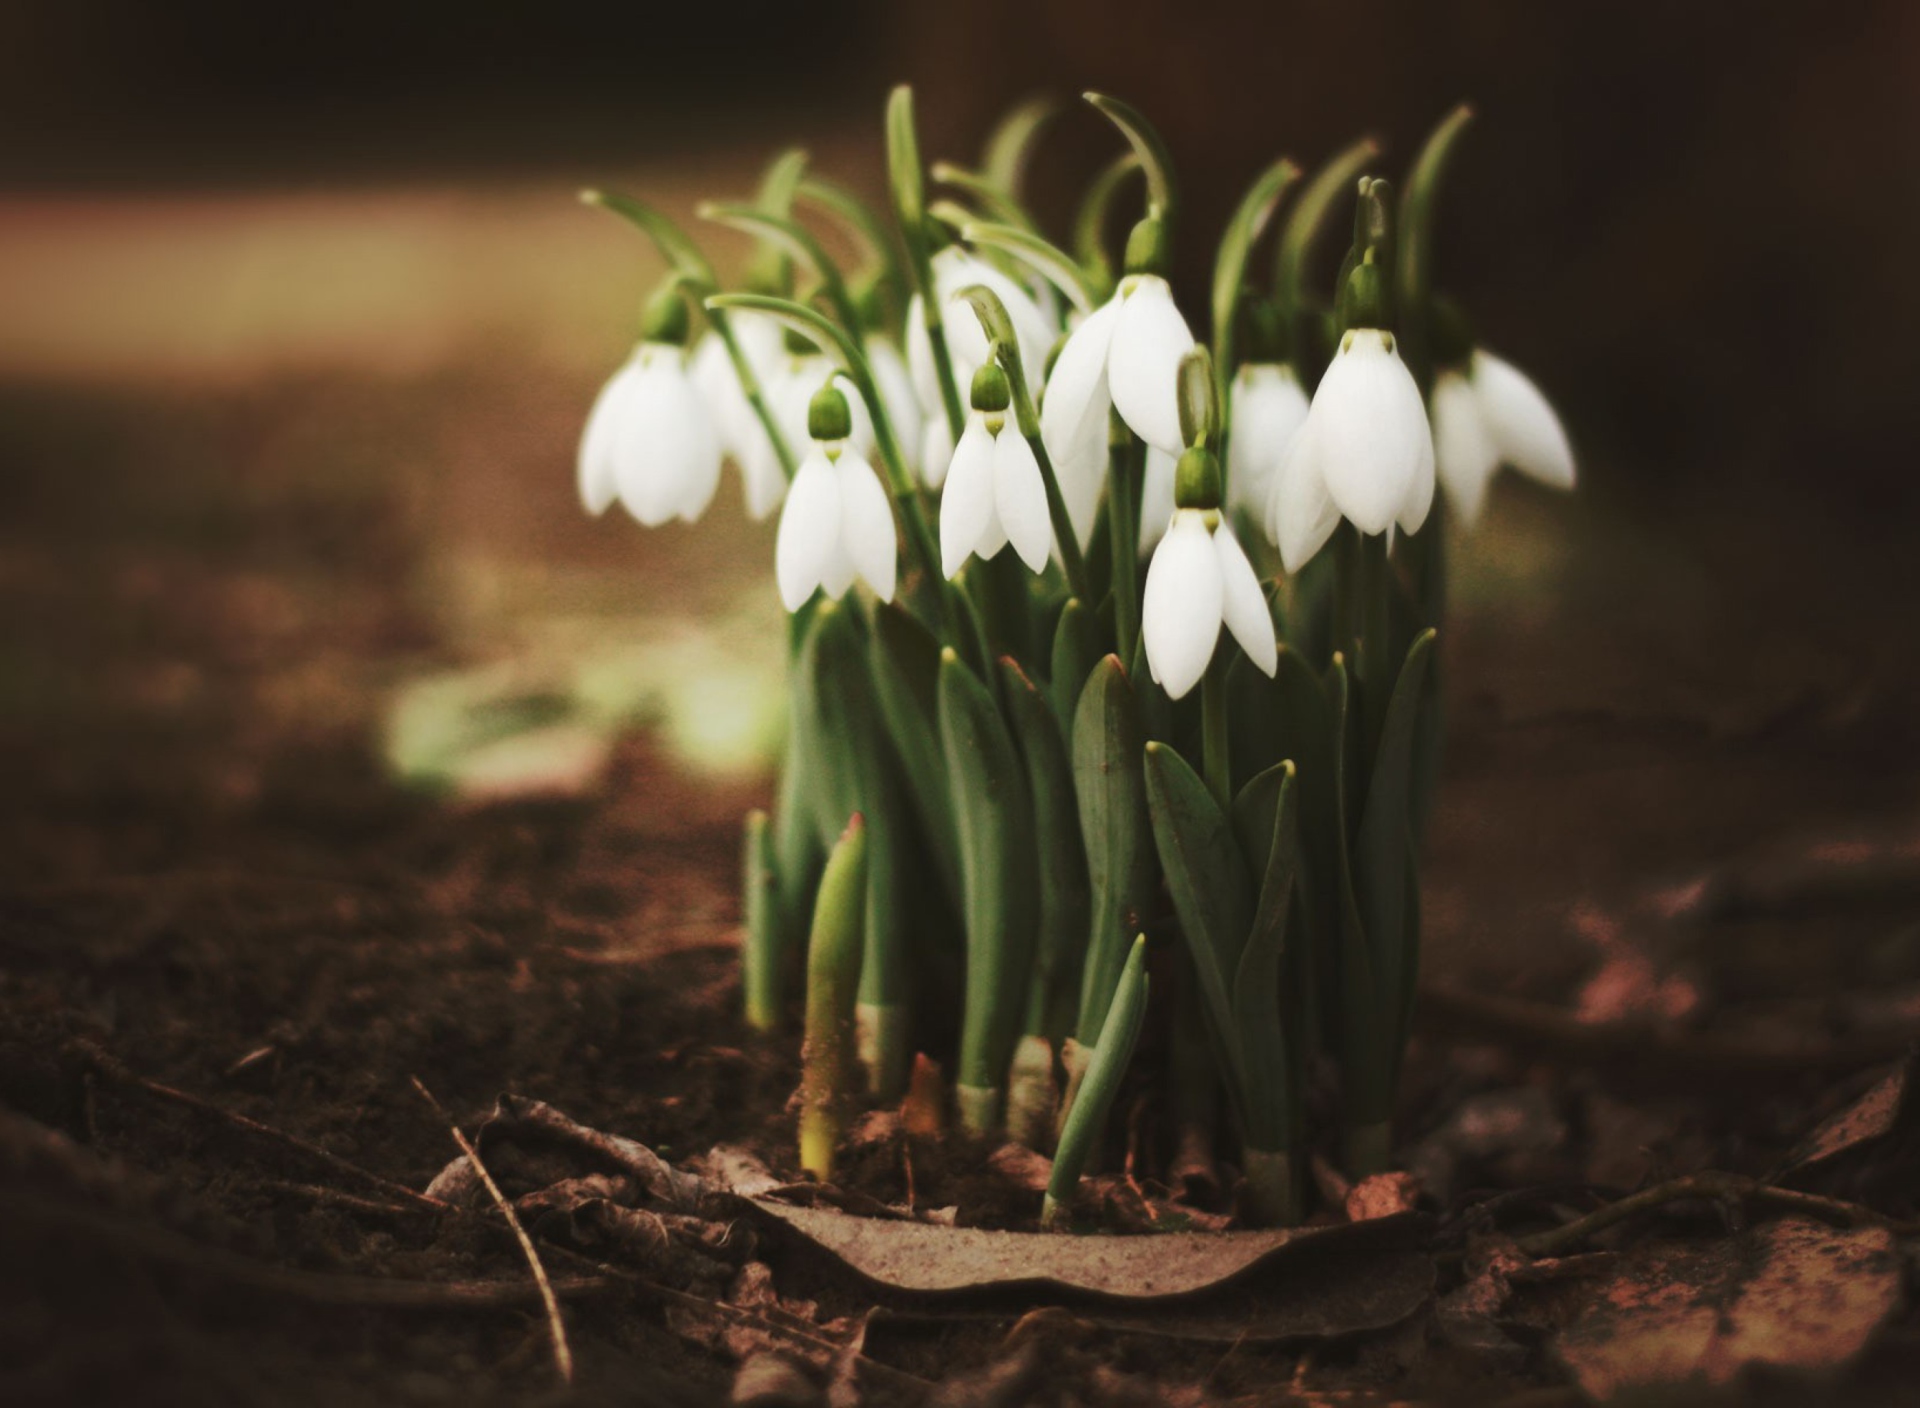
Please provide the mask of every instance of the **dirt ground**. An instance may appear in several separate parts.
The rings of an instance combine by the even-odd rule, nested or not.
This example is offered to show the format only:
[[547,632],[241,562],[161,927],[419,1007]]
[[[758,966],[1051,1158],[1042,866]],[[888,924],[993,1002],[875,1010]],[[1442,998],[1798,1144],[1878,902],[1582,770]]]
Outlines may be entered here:
[[[544,1325],[513,1242],[484,1202],[449,1214],[410,1201],[458,1151],[415,1078],[470,1132],[504,1094],[536,1099],[679,1163],[728,1142],[790,1175],[796,1040],[755,1041],[736,1018],[738,819],[771,791],[764,771],[718,779],[688,767],[646,731],[623,738],[603,779],[574,798],[477,806],[404,789],[382,767],[379,735],[395,685],[421,671],[511,653],[527,620],[564,612],[612,623],[708,618],[770,579],[770,534],[725,509],[698,532],[583,524],[571,500],[570,445],[591,377],[480,362],[411,376],[288,375],[198,393],[13,382],[0,407],[0,1243],[0,1402],[291,1403],[558,1402]],[[1764,1177],[1820,1121],[1869,1088],[1920,1030],[1920,683],[1899,525],[1852,522],[1842,507],[1730,499],[1727,476],[1618,490],[1597,464],[1576,501],[1504,491],[1491,533],[1464,562],[1448,644],[1449,773],[1427,860],[1428,1002],[1404,1097],[1399,1157],[1424,1177],[1442,1294],[1473,1279],[1460,1250],[1471,1210],[1499,1192],[1580,1188],[1516,1213],[1509,1230],[1540,1230],[1605,1198],[1703,1168]],[[955,1401],[1579,1402],[1550,1309],[1519,1313],[1493,1348],[1422,1311],[1398,1330],[1233,1347],[1102,1332],[1066,1334],[1017,1377],[1019,1305],[866,1337],[885,1400],[944,1383]],[[726,1397],[737,1365],[649,1294],[630,1288],[568,1304],[579,1403],[699,1403]],[[1783,1374],[1741,1380],[1751,1401],[1898,1401],[1920,1340],[1907,1296],[1835,1382]],[[792,1249],[769,1255],[781,1297],[817,1300],[823,1322],[872,1301],[856,1281]],[[500,1289],[501,1305],[380,1299],[366,1278]],[[1894,1217],[1914,1216],[1912,1185],[1825,1189]],[[1717,1223],[1695,1203],[1636,1231],[1711,1238]],[[949,1166],[964,1222],[976,1187]]]

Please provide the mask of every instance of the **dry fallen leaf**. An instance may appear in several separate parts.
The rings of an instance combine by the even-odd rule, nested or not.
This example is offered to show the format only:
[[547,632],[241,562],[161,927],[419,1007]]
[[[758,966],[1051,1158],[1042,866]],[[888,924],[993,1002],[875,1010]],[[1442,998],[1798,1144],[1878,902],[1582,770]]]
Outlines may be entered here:
[[1601,1401],[1631,1390],[1693,1382],[1725,1386],[1752,1363],[1811,1371],[1839,1369],[1860,1352],[1901,1304],[1902,1264],[1893,1235],[1880,1228],[1837,1229],[1805,1219],[1788,1218],[1707,1244],[1655,1245],[1623,1255],[1617,1273],[1605,1281],[1557,1341],[1556,1352],[1585,1392]]
[[1788,1158],[1785,1171],[1790,1175],[1808,1172],[1830,1160],[1880,1140],[1893,1131],[1907,1097],[1910,1076],[1920,1067],[1920,1055],[1902,1063],[1855,1101],[1819,1125]]

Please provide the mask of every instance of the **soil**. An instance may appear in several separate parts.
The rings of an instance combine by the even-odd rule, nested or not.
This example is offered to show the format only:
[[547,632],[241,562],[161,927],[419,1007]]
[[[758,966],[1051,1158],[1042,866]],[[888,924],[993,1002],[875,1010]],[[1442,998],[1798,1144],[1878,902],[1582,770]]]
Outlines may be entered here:
[[[565,455],[583,388],[477,371],[403,387],[310,379],[192,398],[15,387],[0,404],[1,501],[0,1116],[0,1373],[0,1402],[475,1403],[558,1400],[543,1316],[524,1296],[502,1308],[353,1304],[352,1286],[327,1303],[282,1274],[524,1286],[526,1268],[500,1221],[482,1208],[440,1215],[407,1203],[458,1151],[414,1077],[469,1131],[504,1093],[534,1098],[680,1162],[732,1143],[790,1175],[796,1039],[754,1039],[737,1018],[737,827],[770,781],[714,782],[641,733],[622,740],[602,781],[566,800],[475,805],[404,790],[380,765],[379,727],[392,685],[412,672],[509,648],[500,620],[553,604],[598,610],[701,613],[742,563],[766,576],[767,536],[724,509],[705,537],[575,521]],[[1602,466],[1575,502],[1508,492],[1476,565],[1463,569],[1448,647],[1449,773],[1427,860],[1428,981],[1440,989],[1411,1061],[1399,1138],[1443,1237],[1491,1193],[1575,1185],[1622,1191],[1703,1166],[1762,1176],[1816,1123],[1868,1087],[1920,1022],[1915,846],[1920,687],[1893,526],[1810,519],[1803,504],[1727,504],[1710,484],[1609,492]],[[1239,1399],[1562,1402],[1566,1375],[1545,1352],[1479,1354],[1416,1332],[1230,1351],[1095,1334],[1007,1382],[1009,1314],[868,1340],[868,1355],[965,1398],[1102,1403]],[[737,1366],[640,1295],[571,1303],[577,1402],[696,1403],[725,1399]],[[1546,1033],[1525,1039],[1444,993],[1520,998],[1608,1026],[1658,1012],[1663,1037],[1622,1060]],[[1002,1180],[969,1174],[963,1150],[915,1191],[986,1223],[1021,1212]],[[1894,1393],[1920,1334],[1908,1311],[1847,1382],[1851,1402]],[[774,1268],[782,1295],[819,1299],[822,1317],[860,1309],[859,1286],[791,1251]],[[870,1157],[855,1186],[899,1198],[898,1165]],[[156,1093],[144,1080],[293,1137],[298,1146]],[[1790,1382],[1753,1390],[1771,1401],[1819,1401]],[[449,565],[488,563],[486,591]]]

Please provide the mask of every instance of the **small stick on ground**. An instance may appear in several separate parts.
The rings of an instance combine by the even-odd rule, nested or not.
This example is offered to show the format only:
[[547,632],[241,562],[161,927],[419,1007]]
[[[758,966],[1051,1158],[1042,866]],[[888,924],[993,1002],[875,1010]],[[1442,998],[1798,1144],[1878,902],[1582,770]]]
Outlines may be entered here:
[[1517,1239],[1518,1249],[1534,1257],[1551,1256],[1651,1208],[1675,1201],[1694,1199],[1753,1202],[1800,1212],[1846,1226],[1882,1226],[1906,1236],[1920,1227],[1895,1220],[1859,1203],[1771,1186],[1747,1176],[1708,1170],[1663,1182],[1623,1198],[1560,1227]]
[[116,1086],[169,1103],[176,1104],[254,1136],[295,1151],[316,1164],[378,1190],[399,1201],[435,1212],[446,1212],[449,1205],[364,1169],[306,1140],[227,1109],[208,1100],[140,1076],[103,1049],[90,1042],[79,1041],[73,1047],[93,1075]]
[[570,1386],[573,1378],[573,1362],[557,1297],[536,1249],[511,1205],[495,1182],[474,1146],[416,1075],[410,1078],[414,1087],[447,1125],[453,1139],[476,1171],[488,1193],[507,1221],[529,1266],[546,1311],[555,1366],[562,1382]]

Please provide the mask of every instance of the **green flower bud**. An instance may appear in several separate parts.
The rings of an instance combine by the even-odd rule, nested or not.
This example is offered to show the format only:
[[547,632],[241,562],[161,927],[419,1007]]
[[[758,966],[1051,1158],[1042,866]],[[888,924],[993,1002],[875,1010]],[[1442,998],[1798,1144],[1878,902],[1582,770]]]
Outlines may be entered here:
[[1351,271],[1341,292],[1340,319],[1343,329],[1370,328],[1391,330],[1393,325],[1389,286],[1384,269],[1376,259],[1376,250],[1369,246],[1364,257]]
[[1218,459],[1211,450],[1197,446],[1185,450],[1177,463],[1175,474],[1175,502],[1178,509],[1218,510],[1221,500],[1221,477]]
[[690,318],[679,280],[675,278],[663,283],[648,299],[642,315],[642,337],[644,341],[684,346],[690,334]]
[[1011,402],[1010,385],[1004,372],[994,361],[983,364],[975,374],[970,387],[970,404],[975,411],[991,414],[1001,414],[1007,411]]
[[842,441],[850,436],[852,428],[850,409],[844,394],[837,386],[830,382],[812,396],[808,413],[808,428],[811,438],[818,442]]
[[1165,224],[1159,219],[1148,217],[1136,223],[1129,235],[1125,252],[1124,271],[1128,274],[1151,274],[1165,277],[1170,267],[1170,249]]
[[795,327],[785,326],[783,330],[783,347],[788,354],[797,357],[812,356],[818,349],[814,341],[805,333]]

